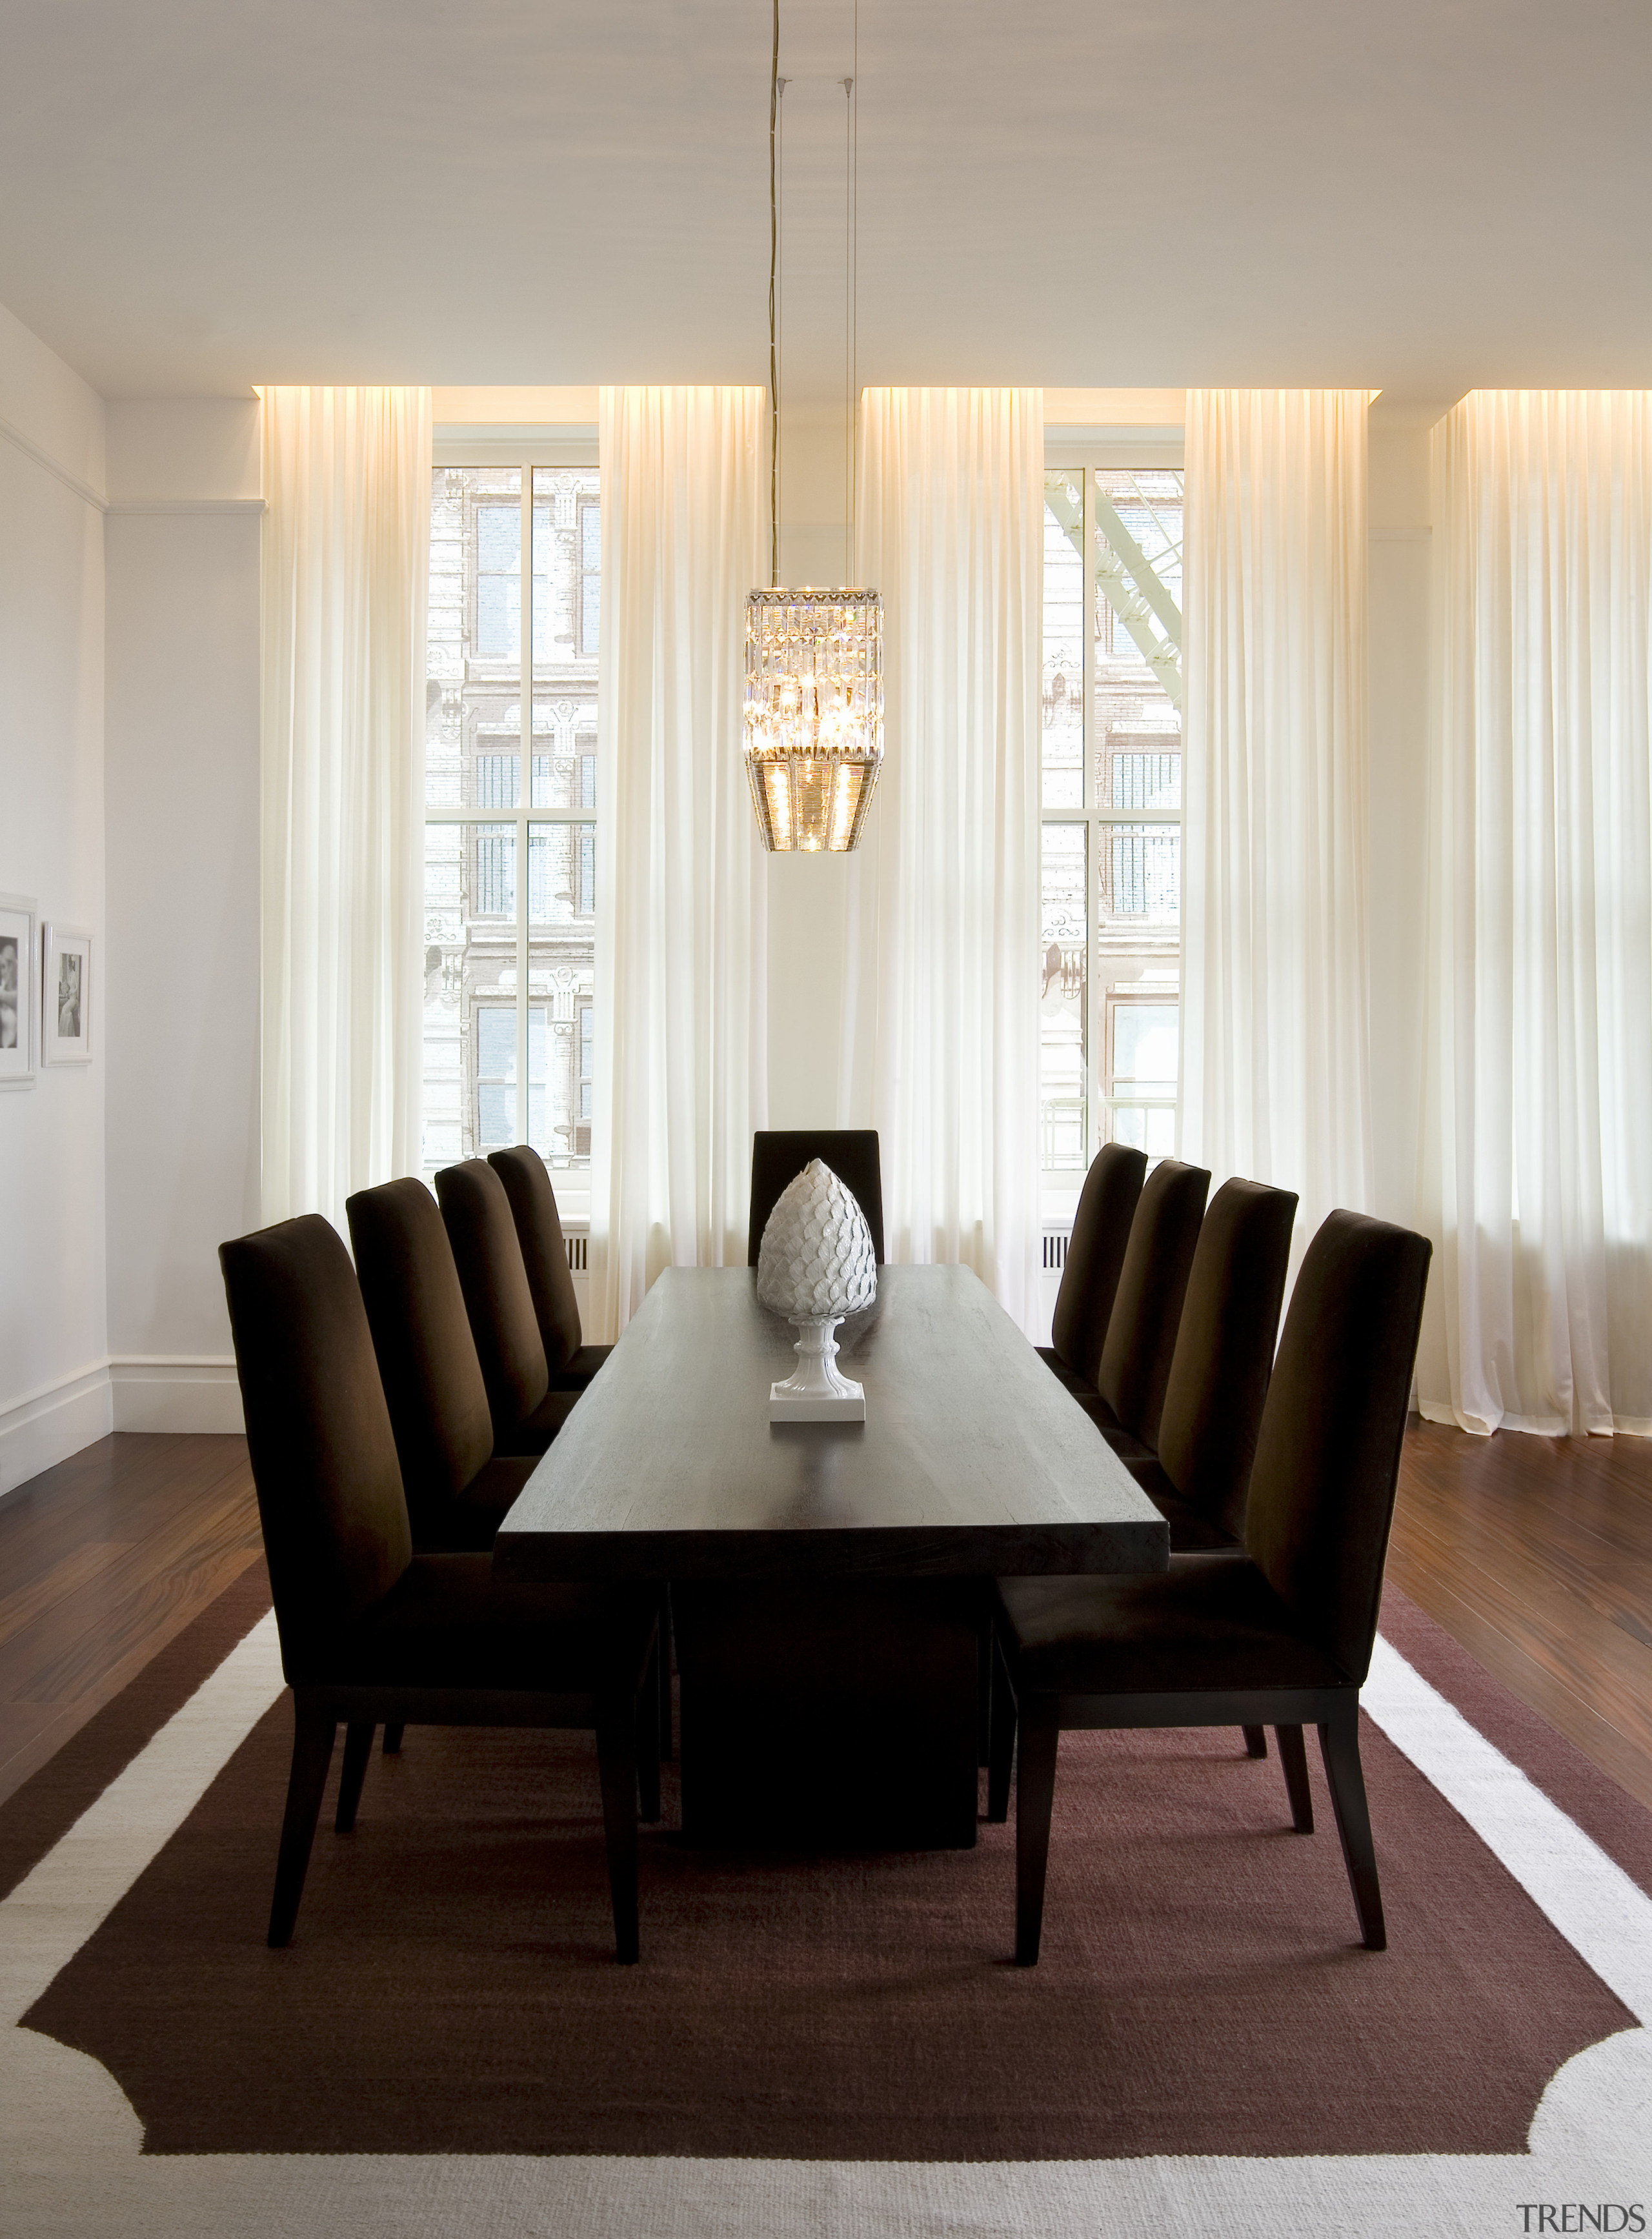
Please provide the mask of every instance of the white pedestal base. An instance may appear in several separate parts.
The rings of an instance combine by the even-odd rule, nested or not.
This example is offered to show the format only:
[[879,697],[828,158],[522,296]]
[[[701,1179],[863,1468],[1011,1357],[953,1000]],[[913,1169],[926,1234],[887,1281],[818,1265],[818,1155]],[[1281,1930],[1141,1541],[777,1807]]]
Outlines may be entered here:
[[769,1421],[863,1421],[866,1419],[863,1385],[840,1375],[834,1365],[838,1348],[832,1335],[840,1317],[827,1320],[793,1324],[800,1332],[795,1349],[800,1364],[791,1378],[770,1385]]

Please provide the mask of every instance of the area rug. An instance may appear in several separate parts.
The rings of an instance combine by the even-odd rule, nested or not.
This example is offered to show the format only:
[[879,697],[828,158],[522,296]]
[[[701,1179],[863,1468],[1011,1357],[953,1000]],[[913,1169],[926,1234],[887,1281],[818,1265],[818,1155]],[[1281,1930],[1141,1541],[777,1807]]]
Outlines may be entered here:
[[[1364,1745],[1392,1948],[1363,1953],[1317,1768],[1318,1834],[1293,1836],[1276,1761],[1251,1763],[1228,1733],[1063,1737],[1043,1957],[1036,1971],[1009,1966],[1012,1830],[985,1828],[974,1852],[865,1858],[723,1857],[683,1851],[666,1829],[644,1838],[642,1967],[610,1963],[593,1754],[583,1737],[411,1733],[402,1760],[374,1762],[354,1837],[321,1828],[296,1943],[282,1955],[261,1944],[289,1730],[266,1618],[164,1725],[137,1720],[132,1763],[0,1906],[15,2108],[11,2169],[40,2230],[1039,2231],[1107,2228],[1412,2230],[1418,2208],[1460,2229],[1512,2230],[1555,2168],[1567,2198],[1644,2199],[1652,2116],[1642,2021],[1652,2001],[1652,1847],[1646,1815],[1406,1603],[1389,1598]],[[107,1774],[119,1739],[87,1730],[83,1779]],[[183,1635],[172,1685],[190,1676]]]

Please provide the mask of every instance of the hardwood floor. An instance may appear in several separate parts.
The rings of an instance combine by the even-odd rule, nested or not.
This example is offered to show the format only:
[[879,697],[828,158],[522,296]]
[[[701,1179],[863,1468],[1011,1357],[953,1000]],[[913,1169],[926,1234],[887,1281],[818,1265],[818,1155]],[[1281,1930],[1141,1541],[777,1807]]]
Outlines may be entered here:
[[1413,1422],[1408,1435],[1387,1576],[1496,1677],[1647,1805],[1652,1808],[1652,1440],[1633,1438],[1555,1439],[1503,1431],[1482,1439],[1439,1425]]
[[10,1794],[262,1552],[262,1544],[244,1440],[237,1436],[125,1434],[107,1438],[24,1485],[0,1505],[0,1801]]
[[[1442,1426],[1414,1422],[1408,1435],[1388,1576],[1501,1680],[1642,1801],[1652,1808],[1652,1440],[1552,1440],[1508,1432],[1479,1440]],[[243,1442],[239,1438],[116,1434],[30,1482],[0,1505],[0,1801],[17,1786],[255,1558],[262,1545]]]

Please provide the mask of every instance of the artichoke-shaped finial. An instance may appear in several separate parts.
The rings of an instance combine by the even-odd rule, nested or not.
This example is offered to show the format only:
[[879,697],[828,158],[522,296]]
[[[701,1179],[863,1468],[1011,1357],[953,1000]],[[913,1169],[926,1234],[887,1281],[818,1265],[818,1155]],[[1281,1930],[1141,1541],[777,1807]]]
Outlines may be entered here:
[[776,1203],[762,1237],[756,1287],[759,1299],[772,1311],[795,1322],[837,1319],[873,1305],[876,1293],[876,1266],[869,1230],[856,1196],[823,1160],[816,1159],[795,1178]]

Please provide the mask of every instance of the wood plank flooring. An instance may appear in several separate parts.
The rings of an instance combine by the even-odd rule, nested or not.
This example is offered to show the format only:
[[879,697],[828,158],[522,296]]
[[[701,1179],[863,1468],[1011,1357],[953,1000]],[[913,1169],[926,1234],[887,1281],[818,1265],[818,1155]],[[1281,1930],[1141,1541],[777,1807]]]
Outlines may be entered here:
[[[1652,1440],[1552,1440],[1506,1432],[1481,1440],[1439,1425],[1414,1423],[1408,1436],[1388,1575],[1502,1681],[1652,1808]],[[26,1485],[0,1505],[0,1800],[14,1790],[256,1558],[261,1542],[243,1439],[129,1433],[109,1438]]]
[[1555,1439],[1507,1432],[1475,1438],[1446,1425],[1414,1422],[1409,1431],[1387,1576],[1501,1680],[1648,1806],[1652,1808],[1652,1440],[1629,1437]]
[[256,1558],[262,1546],[244,1439],[236,1436],[124,1434],[107,1438],[24,1485],[0,1505],[0,1801],[21,1784]]

